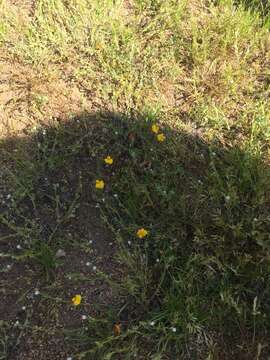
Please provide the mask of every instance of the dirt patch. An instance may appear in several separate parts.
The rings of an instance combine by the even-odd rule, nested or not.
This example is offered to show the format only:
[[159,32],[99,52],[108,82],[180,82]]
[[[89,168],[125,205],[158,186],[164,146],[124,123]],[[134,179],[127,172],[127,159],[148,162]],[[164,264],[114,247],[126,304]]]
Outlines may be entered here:
[[[57,266],[53,271],[52,278],[48,280],[37,264],[29,259],[17,260],[10,258],[4,260],[1,280],[2,296],[0,311],[2,321],[8,325],[7,359],[65,359],[72,354],[78,352],[78,348],[71,345],[65,340],[65,330],[83,327],[89,316],[95,317],[100,310],[112,305],[117,299],[109,285],[97,275],[102,271],[118,277],[118,266],[114,258],[115,248],[108,233],[102,226],[98,226],[98,235],[96,223],[93,228],[89,222],[88,230],[92,230],[91,239],[87,242],[84,238],[81,243],[82,249],[74,246],[64,250],[64,255],[57,260]],[[12,244],[8,250],[7,243],[5,247],[1,246],[1,253],[19,255],[20,250],[15,251]],[[79,293],[82,297],[81,306],[75,307],[70,300]],[[92,212],[89,216],[95,222],[98,218],[98,214]]]
[[[65,359],[69,356],[74,356],[80,349],[77,344],[72,344],[66,338],[66,331],[84,328],[90,318],[105,313],[118,305],[119,299],[104,275],[118,279],[122,276],[116,257],[117,247],[113,236],[101,221],[100,204],[102,197],[94,194],[93,185],[97,169],[94,161],[90,160],[87,136],[94,136],[74,120],[68,128],[63,125],[23,137],[13,138],[2,142],[2,148],[6,151],[13,148],[24,149],[25,155],[20,151],[16,152],[10,163],[3,162],[3,168],[13,173],[11,179],[15,179],[15,183],[3,174],[0,188],[2,201],[0,217],[0,252],[3,259],[1,283],[2,295],[0,314],[2,322],[0,330],[5,333],[4,354],[6,359]],[[82,303],[77,307],[72,304],[72,298],[78,294],[82,296]],[[20,185],[27,195],[20,194]],[[17,170],[23,162],[22,170]]]
[[65,80],[61,75],[61,71],[55,67],[51,67],[44,72],[39,72],[31,67],[20,63],[10,59],[10,56],[6,55],[0,61],[0,136],[3,137],[21,133],[27,129],[44,123],[52,122],[54,118],[65,118],[79,112],[91,110],[91,102],[86,99],[82,91],[73,83],[68,75],[68,71],[65,72]]

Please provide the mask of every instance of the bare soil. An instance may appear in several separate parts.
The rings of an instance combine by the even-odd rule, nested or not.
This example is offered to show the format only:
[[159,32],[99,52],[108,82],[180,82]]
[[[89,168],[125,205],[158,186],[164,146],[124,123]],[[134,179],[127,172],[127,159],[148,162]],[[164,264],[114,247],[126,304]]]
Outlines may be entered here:
[[[105,272],[114,276],[121,276],[115,258],[115,245],[112,239],[112,235],[101,221],[99,211],[90,192],[88,196],[83,196],[74,218],[69,221],[62,235],[68,239],[66,246],[53,246],[55,253],[58,247],[66,253],[57,260],[57,267],[46,277],[30,252],[28,254],[15,231],[2,224],[0,230],[1,278],[0,282],[2,299],[0,303],[1,334],[6,354],[6,359],[14,360],[49,359],[65,359],[79,351],[78,347],[66,340],[65,330],[84,327],[82,316],[96,316],[99,307],[104,309],[118,301],[109,285],[98,278],[97,272]],[[55,120],[62,122],[73,114],[91,109],[92,105],[86,101],[79,89],[70,80],[59,78],[59,73],[51,68],[46,77],[39,74],[31,68],[8,59],[3,55],[0,61],[0,125],[1,149],[12,155],[22,151],[31,158],[31,136],[36,126],[53,124]],[[38,193],[45,193],[52,186],[70,173],[69,186],[75,191],[81,166],[88,166],[89,180],[86,184],[91,188],[93,179],[91,175],[95,170],[94,165],[87,164],[85,158],[77,159],[77,167],[65,173],[48,173],[49,184],[41,181],[34,190]],[[29,200],[17,205],[19,209],[28,209],[26,215],[34,218],[41,225],[44,242],[48,241],[48,230],[55,226],[55,219],[51,213],[45,195],[44,202],[40,199],[36,209],[29,208]],[[2,150],[0,158],[1,169],[0,186],[0,215],[12,210],[11,197],[14,190],[9,187],[4,175],[4,170],[13,163],[8,164]],[[77,307],[72,306],[71,299],[76,294],[82,294],[82,304]],[[14,212],[14,224],[21,223]]]

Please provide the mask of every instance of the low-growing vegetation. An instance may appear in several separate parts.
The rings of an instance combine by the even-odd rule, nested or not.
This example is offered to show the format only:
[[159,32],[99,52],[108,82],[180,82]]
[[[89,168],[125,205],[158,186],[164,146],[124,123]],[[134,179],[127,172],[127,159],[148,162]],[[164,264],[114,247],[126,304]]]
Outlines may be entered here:
[[261,359],[269,358],[270,309],[269,204],[269,82],[270,48],[268,3],[261,2],[149,0],[118,1],[58,0],[23,1],[19,6],[13,1],[3,0],[0,4],[0,45],[2,53],[0,68],[1,139],[0,144],[0,201],[1,286],[0,359]]

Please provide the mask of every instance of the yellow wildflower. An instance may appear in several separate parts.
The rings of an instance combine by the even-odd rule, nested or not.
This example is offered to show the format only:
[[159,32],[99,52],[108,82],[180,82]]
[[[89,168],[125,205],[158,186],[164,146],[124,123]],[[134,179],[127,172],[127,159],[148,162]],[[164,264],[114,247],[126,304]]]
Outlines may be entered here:
[[114,325],[113,330],[115,335],[118,336],[120,335],[121,331],[121,324],[118,323]]
[[104,162],[109,165],[112,165],[113,163],[113,158],[110,156],[106,156],[108,157],[104,158]]
[[102,44],[101,43],[97,43],[96,46],[97,51],[98,50],[102,49]]
[[157,135],[157,139],[159,142],[163,142],[166,138],[164,134],[162,133],[161,133]]
[[104,181],[102,180],[96,180],[96,184],[95,185],[96,189],[103,189],[105,185]]
[[72,302],[74,306],[76,306],[80,305],[82,299],[81,295],[78,294],[76,295],[72,298]]
[[139,237],[141,239],[148,235],[148,231],[146,229],[142,228],[138,230],[137,233],[137,237]]
[[153,124],[152,127],[152,132],[156,134],[157,134],[159,130],[159,126],[157,124]]

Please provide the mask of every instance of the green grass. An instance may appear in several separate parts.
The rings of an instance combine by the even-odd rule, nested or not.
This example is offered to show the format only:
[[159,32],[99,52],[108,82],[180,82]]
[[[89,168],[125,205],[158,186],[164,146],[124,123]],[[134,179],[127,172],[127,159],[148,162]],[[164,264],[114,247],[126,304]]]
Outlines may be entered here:
[[[246,7],[244,8],[249,9],[252,11],[256,11],[260,13],[262,18],[263,22],[269,26],[270,22],[270,5],[268,1],[266,0],[241,0],[241,3]],[[239,0],[237,1],[240,2]]]
[[[2,5],[2,14],[7,18],[3,22],[6,35],[7,47],[13,55],[44,70],[50,65],[69,64],[68,73],[64,66],[64,72],[61,77],[68,77],[78,82],[83,89],[102,100],[102,105],[124,110],[147,108],[168,108],[180,95],[191,104],[208,101],[211,96],[219,103],[221,94],[225,95],[222,102],[228,104],[231,100],[233,109],[236,103],[231,97],[241,97],[242,92],[247,92],[252,96],[253,91],[258,91],[254,78],[261,59],[254,54],[261,51],[261,45],[266,33],[266,29],[261,28],[258,15],[236,8],[227,0],[223,6],[209,5],[210,14],[200,9],[199,3],[180,2],[173,0],[164,2],[136,1],[130,6],[122,0],[114,2],[108,0],[103,3],[74,0],[67,6],[60,0],[55,1],[38,1],[35,6],[33,15],[30,19],[16,16],[7,6]],[[21,32],[14,36],[17,27]]]
[[[29,15],[4,0],[0,4],[0,45],[9,59],[32,71],[44,86],[51,81],[50,73],[52,69],[56,81],[63,81],[67,89],[77,89],[83,98],[81,114],[66,114],[66,121],[52,122],[27,131],[24,137],[1,140],[1,155],[6,182],[13,199],[0,215],[4,236],[19,239],[25,245],[22,255],[6,254],[12,259],[27,263],[34,263],[50,297],[58,286],[56,274],[61,262],[55,255],[58,248],[88,249],[87,234],[81,230],[84,226],[82,209],[90,210],[92,202],[101,209],[101,218],[112,233],[117,247],[116,261],[121,272],[120,278],[100,270],[96,275],[110,286],[119,301],[112,304],[91,304],[101,308],[97,316],[88,317],[87,325],[76,329],[65,329],[67,338],[74,341],[78,359],[266,359],[269,353],[269,299],[270,293],[269,230],[269,77],[269,15],[267,3],[241,1],[235,5],[233,1],[166,1],[136,0],[132,1],[38,0]],[[30,105],[37,104],[30,116],[45,117],[55,94],[30,84]],[[160,143],[150,128],[156,123],[167,138]],[[3,324],[2,358],[8,353],[6,324]],[[104,191],[95,190],[95,179],[102,179],[106,182]],[[111,330],[114,322],[121,323],[121,335],[115,336]],[[136,232],[143,227],[150,233],[143,239],[138,239]],[[110,154],[114,160],[113,166],[104,166],[103,158]],[[17,152],[9,151],[16,146]]]
[[[116,177],[110,184],[111,192],[118,194],[117,202],[106,199],[108,221],[113,224],[124,248],[124,254],[129,253],[127,262],[133,259],[130,270],[133,274],[131,290],[137,309],[142,308],[141,321],[134,324],[153,343],[147,357],[157,358],[166,354],[170,358],[187,357],[186,350],[195,357],[203,356],[204,350],[208,356],[215,356],[210,344],[215,344],[217,356],[221,356],[223,346],[227,347],[225,351],[236,357],[242,354],[255,355],[267,331],[268,315],[267,295],[269,291],[268,281],[269,273],[267,212],[269,171],[262,163],[260,158],[247,149],[236,146],[231,149],[224,148],[219,143],[207,144],[183,132],[162,127],[168,139],[165,144],[158,143],[150,130],[151,121],[140,121],[119,130],[112,147],[113,155],[120,164]],[[136,230],[141,227],[147,228],[151,234],[144,240],[136,239]],[[133,345],[139,351],[141,340],[140,336]],[[128,137],[131,131],[135,139],[129,143]],[[148,333],[151,320],[156,324]],[[199,343],[195,350],[191,344],[195,342]],[[172,326],[177,328],[175,335],[171,330]],[[244,332],[240,337],[239,328]],[[237,348],[241,349],[237,355]]]
[[[151,131],[151,125],[157,121],[155,115],[146,114],[136,118],[108,115],[101,121],[99,116],[94,117],[99,124],[93,135],[88,127],[93,118],[83,117],[78,124],[74,121],[64,127],[48,128],[44,137],[34,137],[31,147],[38,149],[31,155],[32,170],[23,159],[20,168],[17,163],[14,179],[26,179],[21,189],[15,196],[15,209],[23,199],[26,206],[14,217],[14,209],[1,219],[24,241],[25,256],[37,261],[47,278],[53,274],[56,263],[54,256],[56,247],[68,246],[69,216],[74,208],[75,218],[81,201],[94,186],[95,178],[104,178],[106,191],[101,195],[98,189],[94,198],[100,205],[106,221],[113,231],[117,240],[119,261],[126,274],[119,283],[104,275],[107,282],[114,287],[125,304],[113,309],[108,304],[105,317],[89,319],[89,330],[81,329],[71,336],[87,345],[89,349],[81,354],[81,358],[104,358],[121,354],[128,359],[136,356],[182,358],[190,354],[194,357],[227,355],[234,356],[256,356],[260,346],[266,345],[266,339],[269,329],[269,309],[267,300],[269,296],[268,215],[269,169],[257,154],[243,146],[225,147],[219,142],[207,142],[181,129],[160,125],[167,141],[160,143]],[[69,196],[65,198],[68,169],[76,175],[76,161],[84,162],[86,138],[90,152],[94,151],[97,164],[95,173],[84,166],[80,167],[81,195],[77,196],[77,185],[69,188]],[[111,321],[119,317],[124,327],[119,338],[111,334]],[[42,236],[38,218],[50,217],[50,231]],[[59,179],[57,187],[52,184],[44,194],[41,181],[51,173],[50,182]],[[115,159],[112,169],[103,167],[103,159],[108,153]],[[142,240],[137,238],[136,233],[141,226],[149,231],[149,235]],[[41,243],[42,238],[48,240],[48,245]],[[42,146],[34,146],[37,140]],[[140,348],[145,341],[146,349]]]

